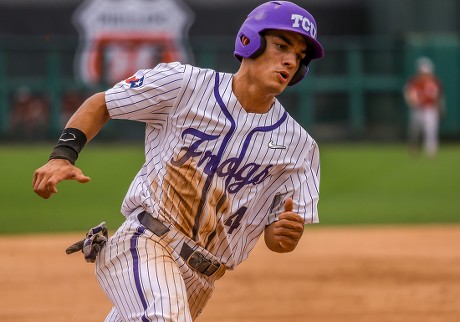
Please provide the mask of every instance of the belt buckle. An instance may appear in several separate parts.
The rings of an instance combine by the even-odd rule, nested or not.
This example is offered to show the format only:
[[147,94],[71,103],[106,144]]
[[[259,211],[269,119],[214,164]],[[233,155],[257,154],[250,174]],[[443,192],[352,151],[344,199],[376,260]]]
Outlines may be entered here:
[[189,266],[195,269],[199,272],[202,273],[206,272],[206,271],[211,264],[211,262],[207,259],[197,250],[195,250],[189,257],[186,262],[190,265]]
[[209,260],[205,258],[206,257],[197,250],[195,250],[186,261],[190,267],[194,268],[197,271],[207,276],[210,276],[216,272],[219,268],[221,264],[219,262],[217,265]]

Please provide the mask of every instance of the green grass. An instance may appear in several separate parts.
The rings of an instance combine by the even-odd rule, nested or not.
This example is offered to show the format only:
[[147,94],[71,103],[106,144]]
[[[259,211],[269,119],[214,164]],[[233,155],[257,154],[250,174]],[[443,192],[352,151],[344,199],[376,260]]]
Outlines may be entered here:
[[460,145],[443,146],[435,159],[429,159],[422,156],[418,158],[411,158],[403,146],[394,146],[376,145],[374,146],[324,146],[321,150],[321,173],[320,223],[327,224],[424,223],[445,223],[460,222],[460,172],[458,168],[460,164]]
[[120,212],[121,203],[131,181],[143,163],[143,143],[137,146],[89,145],[83,152],[77,163],[84,173],[92,179],[89,183],[81,184],[75,181],[65,181],[58,185],[59,192],[46,201],[33,193],[32,184],[33,172],[45,163],[53,146],[0,146],[1,174],[4,183],[1,187],[0,233],[86,230],[102,221],[106,221],[109,227],[115,229],[124,219]]
[[[319,207],[321,225],[366,224],[445,223],[460,223],[460,145],[442,146],[438,157],[432,160],[424,158],[414,159],[409,156],[404,146],[372,145],[332,145],[322,144],[321,148],[321,195]],[[102,221],[106,221],[110,229],[115,229],[123,220],[120,210],[120,205],[131,181],[143,162],[143,143],[131,145],[108,145],[94,144],[86,147],[77,165],[93,180],[85,185],[70,181],[58,185],[59,193],[48,200],[43,200],[34,194],[32,188],[32,173],[47,160],[52,145],[30,146],[0,146],[0,172],[3,182],[1,186],[0,233],[18,233],[86,230]]]

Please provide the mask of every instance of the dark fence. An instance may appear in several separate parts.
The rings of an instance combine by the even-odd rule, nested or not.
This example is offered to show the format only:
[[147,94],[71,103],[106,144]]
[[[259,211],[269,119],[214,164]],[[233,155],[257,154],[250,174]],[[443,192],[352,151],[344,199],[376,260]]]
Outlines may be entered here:
[[[430,56],[435,63],[437,72],[444,85],[446,94],[447,112],[441,125],[441,135],[446,138],[460,139],[460,41],[458,36],[415,36],[400,38],[355,38],[351,37],[331,38],[326,37],[321,39],[327,54],[322,60],[312,62],[308,77],[296,86],[291,87],[279,97],[290,113],[319,140],[367,140],[390,141],[405,139],[407,112],[401,93],[404,82],[414,71],[414,60],[421,55]],[[79,81],[75,75],[74,64],[78,39],[49,37],[21,38],[0,38],[0,141],[55,140],[70,116],[87,97],[112,85],[102,82],[96,85],[88,86]],[[193,38],[191,42],[195,63],[199,66],[230,72],[237,71],[238,63],[232,56],[233,39]],[[143,133],[143,124],[115,121],[109,123],[100,135],[103,140],[124,140],[141,137]]]

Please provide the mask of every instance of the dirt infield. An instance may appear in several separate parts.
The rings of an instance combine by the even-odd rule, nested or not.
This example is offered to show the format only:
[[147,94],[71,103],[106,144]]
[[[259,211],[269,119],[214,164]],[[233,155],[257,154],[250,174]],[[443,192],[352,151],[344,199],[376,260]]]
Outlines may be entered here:
[[[233,272],[229,272],[217,282],[215,294],[197,322],[254,322],[258,321],[275,322],[361,322],[449,322],[460,321],[460,225],[452,226],[326,228],[307,229],[299,247],[293,253],[281,255],[270,253],[260,242],[248,260]],[[85,262],[80,255],[66,255],[63,249],[81,236],[71,235],[0,237],[0,250],[2,257],[0,264],[0,322],[27,322],[31,321],[56,322],[70,321],[89,322],[103,321],[111,305],[98,286],[93,273],[93,265]]]

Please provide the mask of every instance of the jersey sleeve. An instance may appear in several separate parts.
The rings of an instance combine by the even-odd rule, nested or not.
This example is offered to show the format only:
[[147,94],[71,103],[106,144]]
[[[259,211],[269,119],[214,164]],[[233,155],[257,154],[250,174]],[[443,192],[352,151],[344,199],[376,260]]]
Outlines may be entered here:
[[272,201],[266,204],[270,205],[268,209],[269,214],[266,226],[278,220],[279,215],[284,211],[284,201],[289,198],[292,198],[294,204],[293,211],[303,217],[305,224],[319,223],[318,209],[320,176],[320,164],[319,149],[315,141],[312,139],[307,147],[307,152],[304,159],[300,161],[300,165],[284,172],[277,177],[275,177],[271,187],[276,187],[275,190],[267,191],[268,195],[267,199]]
[[116,119],[132,120],[144,122],[152,125],[161,124],[165,121],[170,114],[182,85],[182,81],[184,76],[185,66],[179,63],[171,63],[167,64],[160,64],[152,69],[146,69],[140,70],[130,77],[118,83],[113,87],[105,92],[105,97],[107,108],[111,118]]

